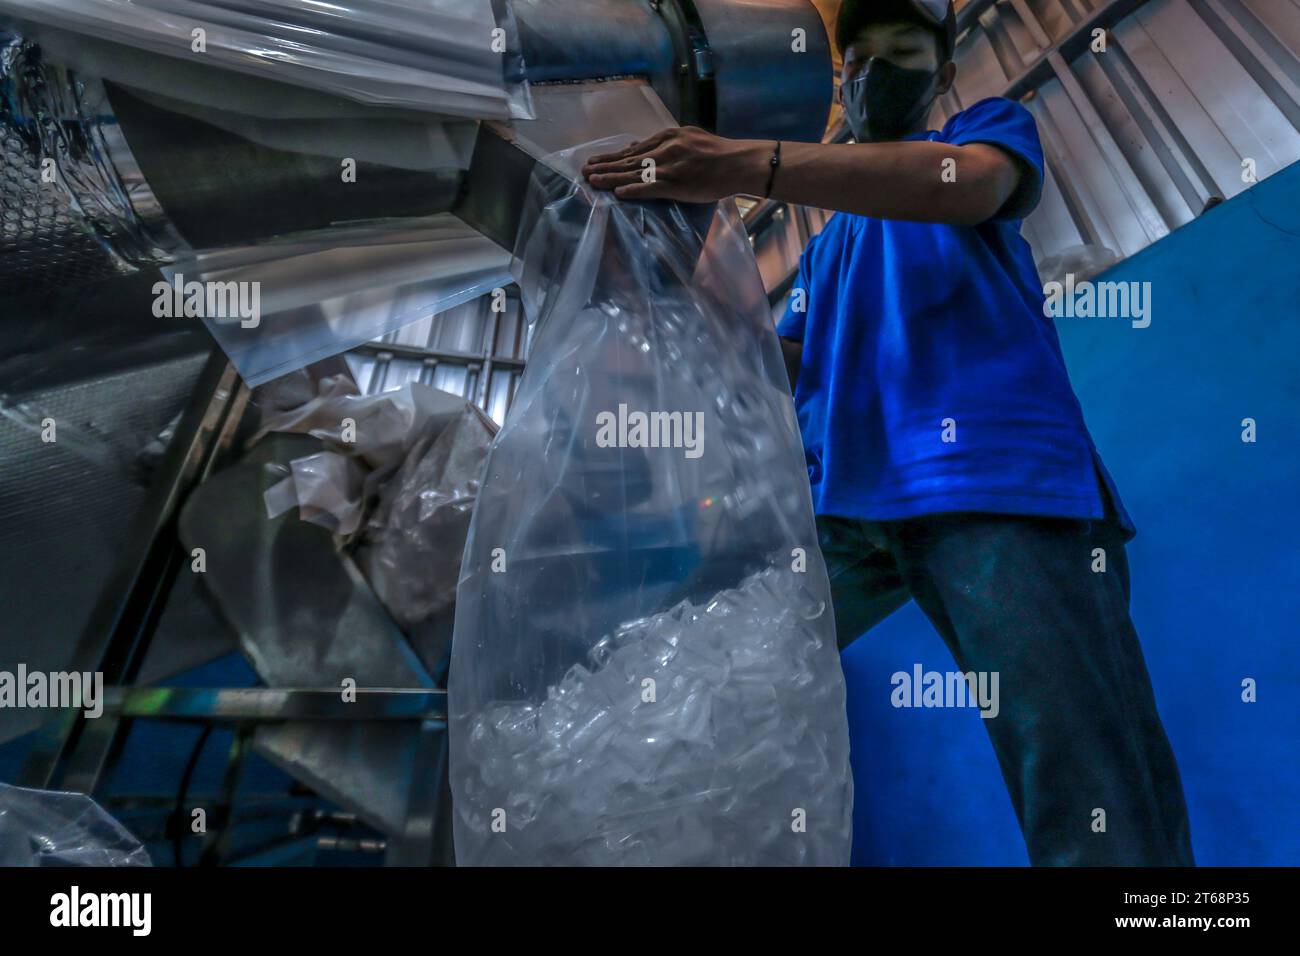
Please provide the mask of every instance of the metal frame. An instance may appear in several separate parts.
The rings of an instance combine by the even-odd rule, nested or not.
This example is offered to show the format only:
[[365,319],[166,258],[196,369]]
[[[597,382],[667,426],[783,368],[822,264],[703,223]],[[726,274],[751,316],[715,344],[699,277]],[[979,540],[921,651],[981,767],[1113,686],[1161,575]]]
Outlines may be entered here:
[[[117,566],[103,587],[68,666],[73,671],[102,673],[107,685],[130,685],[138,673],[183,560],[175,530],[178,511],[189,491],[205,479],[231,443],[248,401],[248,392],[225,357],[214,347],[179,423],[149,495],[124,546]],[[78,710],[38,732],[36,744],[19,777],[22,785],[46,789],[57,788],[93,794],[105,772],[117,761],[129,722],[109,717],[90,721]]]
[[355,701],[344,701],[339,688],[273,688],[111,687],[105,689],[104,712],[129,720],[145,719],[247,727],[286,721],[427,721],[445,729],[447,719],[446,690],[424,688],[357,688]]
[[286,721],[414,721],[442,739],[426,748],[431,785],[412,794],[413,813],[407,833],[386,843],[389,862],[408,864],[448,863],[452,860],[445,776],[447,755],[445,691],[416,688],[358,689],[355,702],[344,703],[338,689],[146,688],[132,686],[148,651],[168,597],[185,559],[176,530],[177,515],[189,492],[203,482],[230,452],[251,395],[221,351],[214,348],[197,382],[146,502],[76,646],[70,669],[102,673],[106,684],[103,714],[92,721],[80,710],[67,710],[40,729],[17,782],[28,787],[76,791],[94,795],[117,763],[134,720],[152,720],[231,727],[235,730],[220,794],[215,802],[200,857],[201,866],[231,862],[231,830],[248,753],[257,726]]
[[428,759],[415,773],[435,783],[424,801],[415,800],[405,834],[389,841],[352,841],[359,849],[384,850],[391,865],[425,865],[452,862],[447,772],[447,722],[446,691],[423,688],[358,688],[355,701],[344,702],[338,688],[158,688],[112,687],[105,690],[104,715],[121,721],[152,720],[233,728],[235,733],[229,750],[223,780],[216,799],[207,802],[211,808],[199,855],[199,866],[221,866],[302,838],[300,834],[278,839],[252,853],[233,853],[233,826],[239,794],[257,727],[278,722],[411,721],[420,722],[426,733],[440,735],[437,743],[421,749]]
[[1005,98],[1018,100],[1050,79],[1060,77],[1062,66],[1089,48],[1093,31],[1097,29],[1109,29],[1150,1],[1148,0],[1113,0],[1084,19],[1066,36],[1053,45],[1034,15],[1024,4],[1024,0],[1012,0],[1024,21],[1028,25],[1042,51],[1039,57],[1005,87],[1001,95]]

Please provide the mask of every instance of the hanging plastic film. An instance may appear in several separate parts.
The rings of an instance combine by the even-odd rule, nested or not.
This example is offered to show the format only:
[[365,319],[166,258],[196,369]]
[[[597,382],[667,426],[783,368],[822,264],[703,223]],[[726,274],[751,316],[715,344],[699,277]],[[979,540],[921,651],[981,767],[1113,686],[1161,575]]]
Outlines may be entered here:
[[186,254],[163,270],[166,281],[156,288],[173,316],[198,315],[249,386],[253,387],[509,284],[509,254],[450,214],[419,220],[337,228],[254,246]]
[[339,4],[303,0],[0,0],[0,12],[34,25],[31,38],[63,54],[76,69],[163,94],[176,95],[176,84],[165,63],[135,70],[135,78],[114,76],[106,65],[114,60],[114,69],[134,69],[124,58],[104,54],[104,41],[186,62],[210,65],[376,106],[403,107],[447,116],[505,119],[531,116],[515,24],[507,0],[345,0]]
[[753,255],[733,203],[712,207],[622,202],[569,181],[583,156],[623,144],[622,139],[571,149],[539,166],[516,253],[516,273],[534,334],[532,350],[510,413],[490,452],[468,539],[459,587],[450,681],[451,763],[457,860],[470,865],[847,865],[852,797],[843,682],[800,442],[781,356]]

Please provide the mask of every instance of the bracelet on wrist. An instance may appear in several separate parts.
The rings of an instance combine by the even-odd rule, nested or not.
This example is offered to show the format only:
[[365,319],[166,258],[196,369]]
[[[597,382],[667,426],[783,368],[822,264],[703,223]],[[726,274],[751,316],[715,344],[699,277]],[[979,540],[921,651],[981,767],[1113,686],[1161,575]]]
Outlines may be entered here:
[[781,163],[781,153],[782,143],[778,139],[773,153],[769,160],[769,164],[770,170],[764,194],[764,198],[770,198],[774,184],[776,173]]

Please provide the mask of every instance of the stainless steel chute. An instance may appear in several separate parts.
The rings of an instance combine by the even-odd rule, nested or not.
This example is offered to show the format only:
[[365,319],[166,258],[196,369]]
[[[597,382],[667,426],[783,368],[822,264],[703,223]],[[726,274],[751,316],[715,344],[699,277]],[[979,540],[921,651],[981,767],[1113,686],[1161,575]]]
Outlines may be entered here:
[[[125,28],[95,32],[95,15],[115,6],[110,2],[0,0],[0,26],[7,30],[0,80],[8,92],[0,122],[5,142],[4,207],[18,214],[0,239],[0,289],[64,282],[170,263],[190,250],[262,246],[275,240],[363,221],[403,222],[455,212],[506,250],[513,246],[514,198],[531,174],[531,161],[504,163],[493,138],[514,141],[510,130],[528,125],[531,108],[502,116],[490,103],[455,116],[418,108],[419,96],[381,106],[374,91],[347,99],[333,80],[310,88],[299,63],[244,71],[215,56],[186,55],[189,48],[167,49],[155,35],[134,45],[121,38]],[[512,56],[501,56],[501,89],[524,87],[545,98],[551,85],[617,80],[648,85],[676,122],[702,125],[729,136],[817,140],[823,130],[832,92],[829,46],[819,14],[806,0],[627,0],[478,0],[486,16],[507,27]],[[409,53],[400,36],[365,26],[371,3],[354,2],[355,18],[337,32],[351,44],[392,42],[398,63]],[[285,16],[306,4],[221,1],[210,5],[214,19],[269,7]],[[621,132],[616,123],[598,129],[575,124],[574,134],[593,139]],[[50,187],[48,158],[57,166],[60,192]],[[340,176],[340,161],[355,160],[355,176]],[[491,164],[487,182],[474,162]],[[131,6],[167,8],[166,0]]]

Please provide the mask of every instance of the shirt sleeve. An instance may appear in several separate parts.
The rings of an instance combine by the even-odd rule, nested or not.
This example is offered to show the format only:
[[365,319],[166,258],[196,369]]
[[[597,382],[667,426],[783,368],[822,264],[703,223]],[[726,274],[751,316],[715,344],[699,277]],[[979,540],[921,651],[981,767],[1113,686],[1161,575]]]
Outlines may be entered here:
[[818,237],[812,237],[800,257],[798,271],[788,299],[784,316],[777,324],[777,332],[781,337],[800,342],[804,340],[806,319],[811,291],[808,282],[809,259]]
[[1020,168],[1021,176],[1017,189],[993,218],[997,220],[1017,220],[1025,218],[1037,205],[1041,198],[1045,165],[1042,147],[1033,115],[1022,104],[1003,98],[989,98],[978,102],[955,116],[943,131],[943,141],[956,146],[984,143],[996,146],[1011,155]]

